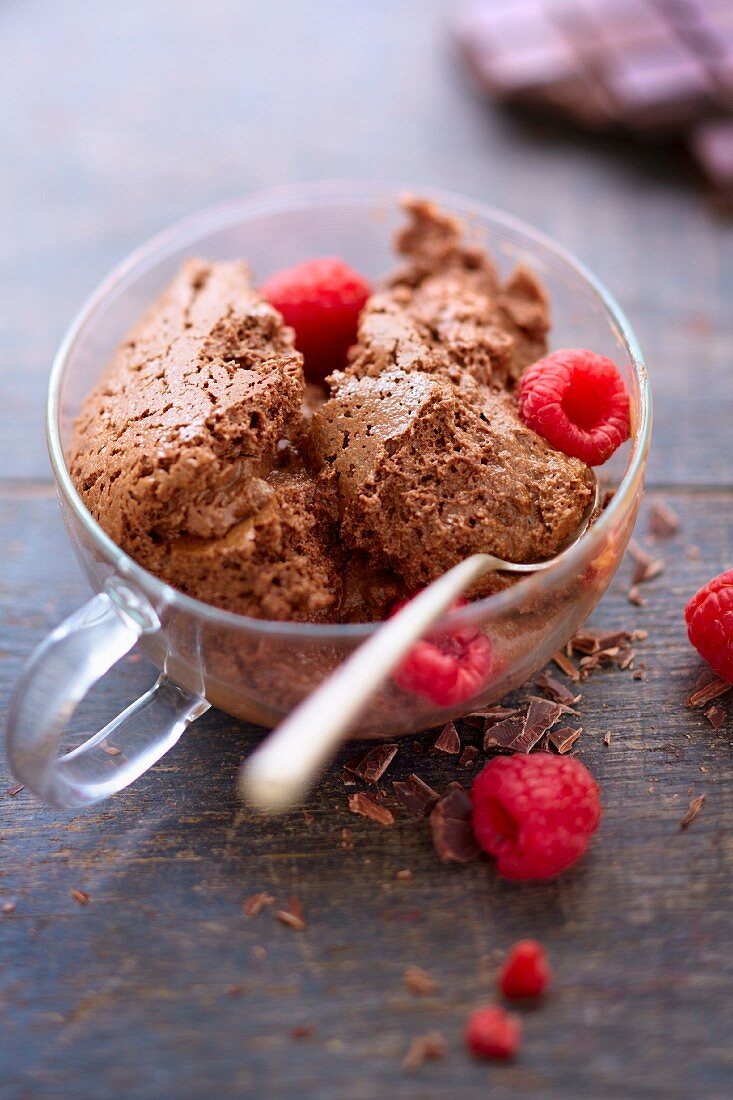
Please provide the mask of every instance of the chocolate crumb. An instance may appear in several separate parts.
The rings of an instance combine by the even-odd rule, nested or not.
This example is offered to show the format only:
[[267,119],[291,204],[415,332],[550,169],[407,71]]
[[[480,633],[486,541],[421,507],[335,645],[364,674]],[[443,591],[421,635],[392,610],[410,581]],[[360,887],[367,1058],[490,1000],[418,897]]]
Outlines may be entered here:
[[25,784],[18,783],[8,788],[7,793],[12,798],[25,789]]
[[686,707],[695,708],[701,707],[719,697],[726,694],[733,688],[732,684],[720,678],[715,677],[702,686],[698,685],[688,697],[685,702]]
[[316,1027],[312,1024],[307,1024],[303,1025],[298,1025],[290,1029],[289,1034],[288,1032],[290,1038],[296,1040],[304,1040],[312,1037],[316,1032]]
[[646,607],[648,601],[642,596],[639,588],[637,585],[633,585],[629,590],[627,594],[627,599],[630,604],[637,607]]
[[549,739],[556,749],[558,753],[562,755],[566,754],[578,739],[582,732],[582,727],[576,729],[571,727],[562,727],[562,728],[549,734]]
[[709,721],[714,730],[718,730],[726,723],[727,714],[724,708],[718,705],[713,705],[705,711],[705,716]]
[[465,715],[463,720],[466,724],[484,731],[491,726],[507,718],[513,717],[519,713],[518,708],[510,708],[502,706],[496,706]]
[[607,748],[611,745],[612,735],[612,731],[609,730],[604,734],[603,743]]
[[632,586],[648,582],[663,572],[666,563],[661,559],[655,559],[632,539],[629,544],[628,551],[635,564],[632,576]]
[[454,723],[448,723],[443,729],[433,746],[433,751],[454,755],[459,753],[461,748],[461,742]]
[[554,662],[569,679],[574,682],[579,682],[580,678],[580,674],[578,670],[572,662],[562,651],[558,651],[552,658]]
[[91,903],[91,898],[89,893],[75,888],[71,890],[71,897],[80,905],[85,906]]
[[347,850],[352,850],[354,846],[352,840],[352,831],[345,827],[341,831],[341,847]]
[[395,876],[398,881],[409,881],[413,879],[413,874],[411,870],[407,869],[402,869],[397,872]]
[[651,504],[648,515],[648,526],[650,534],[658,538],[668,538],[678,533],[681,522],[680,517],[676,511],[664,501],[658,500]]
[[686,555],[689,560],[699,560],[701,557],[701,551],[699,547],[695,545],[690,545],[686,551]]
[[404,781],[393,781],[393,787],[394,793],[403,806],[411,812],[420,816],[426,815],[440,798],[439,794],[419,777],[413,773]]
[[256,958],[262,960],[267,957],[267,950],[261,945],[256,945],[252,947],[252,955]]
[[680,829],[686,829],[691,824],[701,811],[706,798],[706,794],[702,794],[691,800],[687,811],[680,823]]
[[242,984],[235,984],[229,986],[226,991],[229,996],[234,997],[238,997],[243,995],[246,991],[246,986]]
[[275,916],[280,922],[296,931],[302,931],[306,928],[306,923],[303,917],[303,910],[301,902],[295,896],[288,899],[287,908],[275,911]]
[[102,744],[103,751],[107,754],[111,756],[116,756],[121,754],[121,750],[115,746],[106,744]]
[[520,753],[529,753],[538,743],[544,735],[557,721],[565,709],[562,705],[545,699],[537,698],[532,698],[524,722],[524,727],[522,731],[509,746],[512,751]]
[[401,1069],[406,1072],[417,1072],[426,1061],[441,1060],[447,1052],[447,1045],[441,1032],[435,1030],[413,1038],[401,1063]]
[[486,730],[483,745],[485,752],[493,749],[508,750],[516,740],[524,732],[526,716],[518,715],[497,723]]
[[9,914],[15,911],[16,907],[16,902],[12,901],[7,901],[2,906],[2,912],[5,914]]
[[430,824],[434,846],[442,862],[466,863],[479,858],[481,850],[474,836],[471,823],[472,803],[468,791],[456,781],[449,785],[448,792],[439,799],[430,813]]
[[394,822],[394,817],[390,810],[383,806],[379,805],[368,796],[362,793],[357,793],[349,797],[348,804],[351,812],[371,819],[385,826],[391,826]]
[[636,681],[643,681],[646,677],[646,670],[643,668],[639,668],[633,672],[633,676],[632,678]]
[[351,759],[344,764],[345,770],[370,783],[377,783],[385,773],[398,751],[397,743],[383,743],[360,755]]
[[571,707],[580,702],[582,695],[580,694],[575,695],[568,687],[546,672],[540,675],[536,681],[536,685],[538,689],[546,694],[549,698],[555,702]]
[[242,902],[242,910],[245,916],[250,917],[257,915],[266,906],[272,905],[275,901],[275,897],[264,891],[260,891],[249,896]]
[[418,996],[428,996],[433,994],[437,989],[437,982],[430,974],[423,969],[417,966],[409,966],[405,971],[403,979],[405,985],[409,991]]
[[469,769],[474,764],[479,755],[479,750],[473,746],[466,746],[463,751],[459,759],[459,765]]
[[305,824],[309,826],[314,823],[315,819],[313,814],[306,810],[303,810],[302,813]]

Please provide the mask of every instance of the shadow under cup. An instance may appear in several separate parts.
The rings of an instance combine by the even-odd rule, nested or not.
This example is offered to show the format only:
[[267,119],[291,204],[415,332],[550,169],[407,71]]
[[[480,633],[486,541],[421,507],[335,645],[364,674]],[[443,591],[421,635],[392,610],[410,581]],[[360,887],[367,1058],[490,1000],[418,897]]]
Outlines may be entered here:
[[[212,704],[235,716],[269,727],[278,722],[375,629],[369,625],[273,623],[227,613],[182,595],[137,566],[102,532],[76,493],[63,460],[74,417],[125,333],[191,254],[214,260],[247,258],[257,283],[278,269],[317,255],[337,255],[374,280],[393,267],[392,237],[401,220],[398,189],[376,184],[337,183],[302,185],[236,201],[201,213],[160,235],[131,256],[106,280],[76,321],[56,358],[50,383],[47,424],[51,457],[66,527],[85,574],[96,594],[104,629],[90,627],[87,641],[105,652],[78,685],[74,702],[136,642],[164,674],[163,687],[147,706],[148,737],[157,721],[171,723],[171,709],[179,719],[173,743],[187,723]],[[504,276],[519,262],[531,267],[547,287],[553,315],[551,347],[587,347],[615,360],[631,395],[632,438],[602,470],[604,485],[617,489],[613,500],[591,530],[554,567],[519,581],[513,588],[454,613],[449,622],[469,622],[490,637],[494,658],[489,678],[474,700],[445,710],[420,697],[386,684],[362,714],[355,737],[381,737],[415,732],[493,702],[528,678],[568,641],[596,605],[617,568],[631,534],[641,495],[650,429],[650,400],[644,364],[632,332],[613,300],[583,266],[548,239],[506,215],[451,195],[432,193],[428,196],[466,223],[470,237],[488,248]],[[105,797],[145,769],[136,764],[127,777],[109,755],[104,763],[116,770],[93,797]],[[36,780],[33,789],[58,805],[60,799]],[[107,646],[110,622],[119,637]]]

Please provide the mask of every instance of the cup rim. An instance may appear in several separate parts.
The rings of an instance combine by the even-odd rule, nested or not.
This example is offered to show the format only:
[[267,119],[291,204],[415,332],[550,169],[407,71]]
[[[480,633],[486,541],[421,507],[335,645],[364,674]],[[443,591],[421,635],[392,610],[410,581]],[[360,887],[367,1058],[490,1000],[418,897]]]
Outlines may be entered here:
[[329,200],[335,203],[358,200],[374,202],[375,206],[396,205],[400,196],[412,190],[467,217],[479,218],[523,237],[529,249],[536,245],[579,275],[602,304],[631,363],[639,388],[639,409],[632,433],[630,459],[610,503],[587,533],[543,571],[525,576],[503,591],[476,601],[446,616],[447,625],[463,625],[487,613],[503,615],[517,608],[539,588],[571,573],[591,542],[600,540],[622,510],[644,470],[650,442],[652,417],[651,393],[646,366],[640,346],[623,310],[601,281],[569,250],[541,231],[502,210],[452,192],[434,188],[411,188],[381,180],[334,179],[277,186],[208,206],[175,222],[137,247],[112,269],[82,305],[63,337],[53,361],[49,379],[46,410],[46,437],[52,469],[59,493],[93,543],[129,582],[139,581],[146,591],[154,591],[157,605],[187,613],[219,626],[239,629],[266,636],[281,635],[313,641],[364,641],[380,623],[317,623],[260,619],[220,609],[179,591],[139,565],[111,539],[87,509],[71,478],[63,451],[60,422],[61,391],[65,368],[80,336],[108,295],[137,268],[146,268],[195,237],[224,227],[236,218],[288,210]]

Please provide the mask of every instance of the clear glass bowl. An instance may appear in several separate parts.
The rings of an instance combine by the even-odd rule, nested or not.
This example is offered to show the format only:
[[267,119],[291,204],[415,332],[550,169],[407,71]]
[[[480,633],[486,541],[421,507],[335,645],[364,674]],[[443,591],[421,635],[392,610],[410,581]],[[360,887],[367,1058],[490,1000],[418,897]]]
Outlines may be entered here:
[[[395,265],[390,241],[401,220],[398,188],[373,183],[337,182],[299,185],[256,195],[203,211],[154,238],[124,261],[103,283],[76,319],[54,362],[48,395],[47,432],[53,471],[69,536],[96,597],[50,637],[33,659],[16,694],[11,715],[9,753],[15,772],[35,791],[56,804],[75,805],[105,797],[145,770],[210,703],[240,718],[268,727],[275,725],[376,628],[372,625],[320,625],[263,621],[228,613],[179,593],[139,567],[112,542],[87,511],[71,481],[64,458],[74,416],[122,337],[190,254],[213,260],[247,257],[257,282],[278,269],[317,255],[336,254],[370,277],[377,278]],[[530,266],[546,284],[552,307],[551,347],[584,346],[615,359],[631,394],[632,439],[601,472],[616,494],[595,525],[557,565],[450,616],[447,623],[470,622],[490,637],[495,657],[491,677],[474,700],[447,710],[387,684],[363,714],[354,736],[374,738],[414,733],[497,700],[524,681],[560,649],[595,607],[619,564],[633,528],[641,494],[651,426],[650,395],[644,363],[634,335],[613,298],[579,262],[546,237],[505,214],[451,194],[432,192],[427,195],[467,224],[470,236],[488,248],[505,275],[518,261]],[[163,673],[155,688],[73,754],[58,758],[53,751],[75,702],[136,642]],[[101,751],[103,738],[122,747],[115,757]]]

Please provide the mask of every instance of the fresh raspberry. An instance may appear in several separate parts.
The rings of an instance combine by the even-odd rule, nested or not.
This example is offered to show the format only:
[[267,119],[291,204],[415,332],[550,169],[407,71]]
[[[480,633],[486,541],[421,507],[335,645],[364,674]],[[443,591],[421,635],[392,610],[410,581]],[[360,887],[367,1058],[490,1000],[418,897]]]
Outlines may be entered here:
[[690,599],[685,608],[685,615],[689,640],[718,676],[733,683],[733,570],[729,570],[716,577],[703,587]]
[[370,293],[370,286],[363,277],[338,258],[317,258],[273,274],[261,287],[262,294],[282,315],[286,323],[295,329],[296,345],[303,354],[306,378],[314,382],[320,382],[331,372],[344,366],[348,349],[356,340],[359,315]]
[[[476,695],[485,684],[492,665],[492,652],[490,640],[470,624],[435,634],[416,642],[393,674],[393,681],[402,691],[423,696],[438,706],[447,707],[462,703]],[[450,610],[466,606],[468,601],[462,598],[452,605]],[[395,614],[410,600],[402,600],[392,609],[391,615]]]
[[465,1027],[465,1043],[471,1053],[483,1057],[506,1060],[515,1056],[521,1040],[521,1021],[496,1005],[474,1011],[470,1016]]
[[618,447],[628,439],[630,432],[630,409],[628,392],[616,366],[610,359],[583,349],[564,349],[549,355],[530,366],[521,379],[518,402],[520,416],[525,424],[547,440],[553,447],[592,466],[605,463]]
[[535,940],[520,940],[512,947],[499,975],[499,986],[504,996],[510,999],[515,999],[538,996],[545,991],[550,980],[551,974],[543,947]]
[[475,779],[472,790],[474,832],[480,845],[497,860],[497,871],[505,877],[512,879],[544,879],[555,875],[576,862],[585,851],[601,817],[600,791],[591,774],[576,758],[538,753],[494,758]]

